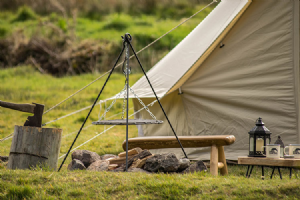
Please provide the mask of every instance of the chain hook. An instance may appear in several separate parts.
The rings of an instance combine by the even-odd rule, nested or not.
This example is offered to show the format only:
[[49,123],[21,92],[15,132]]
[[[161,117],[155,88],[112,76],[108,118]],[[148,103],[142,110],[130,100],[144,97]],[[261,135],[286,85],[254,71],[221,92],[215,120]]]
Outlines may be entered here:
[[129,75],[131,72],[131,67],[129,67],[129,48],[128,43],[130,43],[132,39],[131,35],[128,33],[126,33],[123,37],[122,35],[123,40],[123,44],[125,48],[125,59],[123,63],[122,69],[123,73],[125,76],[125,78],[128,74],[127,73],[127,68],[129,68]]

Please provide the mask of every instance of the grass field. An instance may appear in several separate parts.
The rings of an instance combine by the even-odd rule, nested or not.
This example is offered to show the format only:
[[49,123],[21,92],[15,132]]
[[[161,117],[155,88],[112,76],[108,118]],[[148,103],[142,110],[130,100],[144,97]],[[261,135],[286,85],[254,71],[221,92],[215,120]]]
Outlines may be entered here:
[[261,180],[258,174],[254,173],[254,176],[249,179],[243,177],[241,167],[230,166],[229,171],[230,175],[223,177],[214,177],[206,173],[200,173],[180,175],[172,174],[157,174],[153,175],[137,173],[120,173],[98,172],[79,171],[67,172],[65,171],[57,173],[39,171],[19,170],[11,171],[2,169],[0,172],[0,199],[100,199],[176,199],[180,200],[185,199],[298,199],[300,194],[299,185],[299,178],[288,179],[287,173],[281,181],[278,176],[270,180]]
[[[289,179],[289,173],[288,169],[282,169],[283,181],[277,175],[270,181],[271,168],[265,169],[266,180],[261,180],[261,168],[254,168],[251,179],[245,178],[246,166],[229,165],[229,175],[214,177],[205,172],[190,174],[158,174],[152,175],[136,173],[120,173],[77,171],[68,172],[66,166],[71,161],[69,156],[61,172],[54,172],[41,168],[33,170],[7,170],[2,162],[0,165],[0,199],[298,199],[300,194],[299,186],[300,182],[300,171],[293,171],[293,179]],[[46,75],[41,75],[28,65],[16,68],[1,70],[0,75],[1,84],[0,91],[0,100],[19,103],[27,103],[36,102],[45,104],[45,111],[51,107],[93,80],[102,74],[93,74],[60,78],[56,78]],[[105,76],[85,90],[53,110],[44,115],[43,122],[47,122],[92,104],[103,83]],[[101,155],[108,153],[116,154],[122,151],[121,144],[125,138],[125,127],[116,127],[98,137],[80,148],[96,152]],[[87,110],[47,125],[47,127],[58,127],[63,129],[63,135],[60,156],[66,152],[74,138],[88,111]],[[13,132],[14,125],[22,125],[27,118],[28,114],[3,108],[0,108],[0,139]],[[115,94],[123,88],[124,78],[122,74],[114,74],[100,99],[107,98]],[[75,147],[103,131],[104,127],[92,126],[81,133]],[[8,156],[11,143],[11,139],[0,143],[0,155]],[[120,112],[122,105],[121,99],[112,108],[108,117]],[[97,106],[92,114],[87,126],[97,119],[100,108]],[[137,130],[131,126],[129,137],[137,136]],[[131,77],[131,84],[142,75],[134,73]]]
[[[46,15],[40,15],[36,13],[28,7],[20,7],[17,12],[7,11],[0,12],[0,45],[3,49],[0,53],[0,67],[13,67],[16,65],[32,64],[30,57],[33,57],[38,65],[48,73],[60,76],[98,71],[103,72],[108,71],[109,67],[115,60],[122,46],[122,37],[125,33],[129,33],[133,36],[132,44],[136,52],[140,50],[175,27],[196,12],[202,9],[207,4],[198,4],[194,5],[189,5],[190,12],[186,13],[180,17],[176,14],[163,17],[158,13],[131,15],[125,12],[114,12],[106,14],[98,18],[92,18],[81,15],[75,16],[69,15],[63,16],[57,13],[53,13]],[[154,65],[194,29],[212,10],[214,6],[210,6],[168,34],[163,37],[141,53],[139,54],[139,58],[143,60],[143,64],[146,70],[150,69]],[[56,72],[58,64],[62,70],[64,65],[57,63],[62,60],[66,61],[69,69],[67,72]],[[132,66],[137,66],[137,62],[132,62]]]
[[[102,199],[246,199],[299,199],[300,193],[299,187],[300,181],[300,174],[298,170],[294,170],[292,179],[289,179],[289,170],[282,169],[283,179],[281,181],[278,174],[270,180],[271,168],[265,169],[265,180],[261,180],[261,168],[254,168],[251,179],[245,178],[246,166],[228,165],[229,175],[215,177],[206,172],[190,174],[149,174],[78,171],[67,171],[67,166],[71,160],[69,156],[60,172],[54,172],[44,168],[38,168],[31,170],[7,170],[4,163],[0,162],[0,199]],[[184,10],[169,6],[158,8],[148,13],[136,13],[130,5],[127,12],[108,12],[109,5],[104,6],[99,4],[105,14],[94,12],[81,13],[76,19],[76,23],[72,28],[68,27],[72,22],[72,16],[65,17],[56,13],[38,14],[27,8],[22,8],[18,12],[4,11],[0,12],[0,38],[7,38],[17,33],[22,33],[27,39],[38,34],[46,37],[52,34],[48,26],[40,25],[46,23],[54,25],[68,37],[75,31],[75,43],[84,40],[91,40],[96,42],[104,40],[114,44],[120,44],[120,36],[127,32],[131,33],[134,39],[133,43],[137,51],[172,28],[193,13],[201,9],[203,5],[196,5],[192,6],[183,1],[177,0],[177,5],[182,8],[182,1],[186,5]],[[45,110],[49,109],[103,74],[99,73],[87,74],[57,78],[37,72],[33,67],[24,65],[13,68],[0,70],[0,100],[18,103],[38,103],[45,104]],[[47,113],[43,117],[43,123],[47,123],[46,128],[63,128],[63,134],[60,153],[59,165],[62,161],[62,157],[68,150],[87,114],[89,109],[61,119],[60,118],[88,106],[92,105],[107,76],[107,74],[86,89]],[[123,151],[121,145],[125,138],[125,127],[117,126],[106,132],[101,133],[110,127],[90,125],[104,112],[103,103],[101,110],[98,104],[92,113],[74,147],[79,146],[93,137],[97,137],[79,148],[96,152],[100,155],[109,153],[116,154]],[[214,7],[210,7],[155,44],[140,55],[140,59],[147,62],[147,66],[151,67],[190,32]],[[15,125],[23,125],[29,114],[0,107],[0,139],[4,138],[12,133]],[[119,92],[124,86],[125,77],[119,73],[114,73],[100,98],[102,100],[109,98]],[[116,118],[120,118],[122,109],[122,100],[118,100],[107,114],[107,118],[119,114]],[[0,156],[9,156],[12,138],[0,142]],[[130,76],[130,83],[135,83],[142,75],[138,70],[132,69],[136,72]],[[129,126],[129,137],[137,137],[137,129],[133,126]],[[110,3],[116,2],[123,5],[124,1],[105,1]],[[168,1],[156,1],[163,4],[168,5]],[[134,3],[137,1],[128,1],[124,4]],[[110,105],[112,101],[108,101],[106,107]],[[132,108],[129,113],[134,113]],[[182,13],[177,11],[187,11]]]
[[[41,75],[30,67],[21,66],[17,68],[2,70],[0,74],[1,85],[0,90],[0,99],[4,101],[20,103],[30,103],[34,102],[44,104],[46,110],[58,103],[86,85],[102,74],[90,74],[78,76],[60,78],[56,78],[46,75]],[[69,100],[47,113],[43,117],[43,124],[53,120],[83,108],[92,105],[102,87],[107,75]],[[88,145],[93,146],[90,150],[100,154],[109,153],[116,153],[121,151],[120,143],[126,138],[124,133],[125,127],[119,127],[117,126],[102,136],[90,142]],[[89,108],[79,113],[52,123],[46,125],[49,128],[54,127],[63,129],[63,135],[61,150],[62,153],[66,152],[89,111]],[[29,114],[7,109],[1,108],[0,113],[1,117],[0,122],[0,139],[12,133],[15,125],[23,125]],[[123,74],[113,73],[106,88],[100,98],[101,100],[111,97],[119,92],[123,89],[125,78]],[[81,144],[104,130],[104,126],[91,126],[87,129],[82,131],[82,133],[75,145]],[[122,111],[123,99],[115,101],[116,102],[106,116],[109,117]],[[101,106],[97,105],[93,111],[85,126],[91,125],[91,121],[97,121]],[[1,142],[0,155],[8,155],[11,140]],[[133,74],[130,78],[132,84],[142,75],[140,74]],[[131,126],[129,130],[131,138],[137,134],[137,130]],[[107,101],[107,107],[108,107],[112,101]],[[102,106],[101,115],[103,114],[104,108]],[[133,108],[129,111],[133,114]],[[118,118],[122,117],[119,113]],[[130,108],[132,107],[130,101]]]

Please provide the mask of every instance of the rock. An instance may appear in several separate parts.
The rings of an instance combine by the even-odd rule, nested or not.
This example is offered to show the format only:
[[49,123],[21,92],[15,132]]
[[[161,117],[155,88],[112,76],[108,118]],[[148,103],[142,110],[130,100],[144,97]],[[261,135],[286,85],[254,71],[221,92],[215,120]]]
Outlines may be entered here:
[[140,168],[132,168],[128,169],[128,172],[137,172],[151,174],[149,171],[144,170]]
[[76,151],[72,152],[71,156],[73,161],[73,159],[81,160],[82,158],[82,150],[75,150]]
[[101,160],[106,160],[110,158],[117,158],[117,156],[113,154],[106,154],[101,156]]
[[200,160],[193,164],[182,172],[183,173],[192,173],[196,172],[207,171],[207,168],[203,161]]
[[112,172],[124,172],[126,168],[126,164],[122,164],[121,166],[113,170],[110,171]]
[[98,160],[94,162],[87,168],[87,170],[94,171],[107,171],[109,166],[109,161],[105,160]]
[[152,155],[152,153],[150,151],[145,149],[146,150],[141,151],[139,154],[135,155],[131,158],[129,159],[128,164],[128,168],[135,162],[139,159],[141,160],[147,157]]
[[86,169],[86,168],[83,163],[79,160],[77,159],[73,159],[72,161],[68,166],[68,170],[82,170]]
[[3,162],[7,162],[9,158],[8,156],[0,156],[0,160]]
[[183,159],[179,159],[179,165],[180,163],[178,170],[178,172],[180,172],[184,170],[190,166],[190,160],[186,158],[181,158]]
[[176,172],[178,169],[180,165],[179,161],[174,153],[168,153],[166,154],[157,154],[150,158],[146,160],[146,162],[144,166],[144,169],[151,172]]
[[89,167],[90,164],[98,160],[101,160],[101,158],[96,152],[92,152],[87,150],[75,150],[72,154],[72,159],[76,159],[81,161],[85,166],[86,168]]

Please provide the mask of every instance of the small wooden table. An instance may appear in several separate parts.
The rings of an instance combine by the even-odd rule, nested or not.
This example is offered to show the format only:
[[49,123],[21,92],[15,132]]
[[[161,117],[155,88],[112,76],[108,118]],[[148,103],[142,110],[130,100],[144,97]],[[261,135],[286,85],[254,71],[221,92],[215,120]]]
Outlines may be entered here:
[[[292,168],[299,168],[300,166],[300,159],[294,159],[276,158],[256,157],[248,157],[244,156],[242,157],[238,157],[238,164],[244,165],[248,165],[246,176],[247,177],[249,178],[252,172],[253,167],[256,166],[261,166],[262,168],[262,177],[264,177],[264,166],[267,166],[273,168],[273,170],[270,178],[272,179],[272,177],[277,166],[278,170],[281,180],[282,178],[280,170],[280,167],[288,167],[290,170],[290,179],[292,175]],[[250,172],[249,174],[249,170],[250,168]],[[251,165],[251,169],[250,167]]]

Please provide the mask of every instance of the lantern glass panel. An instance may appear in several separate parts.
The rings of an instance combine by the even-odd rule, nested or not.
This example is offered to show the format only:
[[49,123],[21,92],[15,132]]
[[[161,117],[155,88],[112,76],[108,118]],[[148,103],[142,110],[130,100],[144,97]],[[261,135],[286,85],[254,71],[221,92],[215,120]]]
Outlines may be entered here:
[[254,150],[254,138],[252,137],[250,137],[250,144],[249,142],[250,147],[249,149],[252,153]]
[[270,138],[267,137],[266,140],[266,144],[270,144]]

